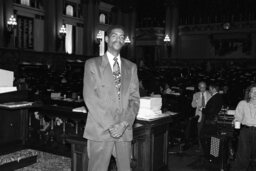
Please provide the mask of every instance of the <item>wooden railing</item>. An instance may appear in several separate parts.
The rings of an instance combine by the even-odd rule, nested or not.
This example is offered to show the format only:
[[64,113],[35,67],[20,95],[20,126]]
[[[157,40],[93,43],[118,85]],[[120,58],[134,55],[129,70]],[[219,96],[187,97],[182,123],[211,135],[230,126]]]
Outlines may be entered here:
[[19,49],[14,49],[0,48],[0,68],[16,71],[18,67],[18,65],[24,62],[30,63],[33,64],[38,64],[49,65],[57,70],[62,70],[65,66],[65,62],[69,60],[70,61],[84,61],[89,58],[91,57],[89,56],[79,55],[63,53],[45,52],[39,52],[27,50]]

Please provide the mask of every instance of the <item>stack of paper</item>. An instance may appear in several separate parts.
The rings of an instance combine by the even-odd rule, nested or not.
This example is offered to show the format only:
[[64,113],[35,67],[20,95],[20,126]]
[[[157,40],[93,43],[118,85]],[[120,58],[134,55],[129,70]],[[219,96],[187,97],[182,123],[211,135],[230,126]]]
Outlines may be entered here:
[[160,117],[162,113],[161,109],[162,105],[162,100],[161,96],[155,96],[151,97],[142,97],[140,100],[140,106],[139,111],[137,117],[137,119],[150,119]]
[[0,104],[0,107],[15,108],[23,107],[32,106],[33,104],[33,102],[23,101],[19,101],[21,102],[9,102]]
[[154,111],[158,111],[161,110],[162,104],[162,100],[161,96],[154,96],[152,97],[144,97],[140,98],[140,108],[150,109]]
[[0,69],[0,93],[5,93],[13,91],[17,91],[17,88],[15,87],[13,87],[14,76],[14,72],[6,70]]

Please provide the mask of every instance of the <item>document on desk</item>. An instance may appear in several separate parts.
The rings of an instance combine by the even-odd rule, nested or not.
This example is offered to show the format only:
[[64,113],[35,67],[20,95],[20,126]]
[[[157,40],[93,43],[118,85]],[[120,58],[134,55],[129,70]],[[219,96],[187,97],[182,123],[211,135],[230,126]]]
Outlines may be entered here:
[[74,112],[76,112],[87,113],[87,111],[85,107],[86,106],[81,106],[83,107],[78,107],[71,110]]
[[23,101],[19,101],[21,102],[10,102],[2,103],[1,102],[0,107],[13,108],[23,107],[32,106],[33,104],[33,102]]
[[6,93],[10,92],[17,91],[17,87],[0,87],[0,95],[2,93]]
[[155,114],[156,115],[148,114],[143,114],[137,115],[137,119],[140,120],[150,121],[159,119],[165,117],[167,117],[172,115],[174,114],[167,112],[169,113]]

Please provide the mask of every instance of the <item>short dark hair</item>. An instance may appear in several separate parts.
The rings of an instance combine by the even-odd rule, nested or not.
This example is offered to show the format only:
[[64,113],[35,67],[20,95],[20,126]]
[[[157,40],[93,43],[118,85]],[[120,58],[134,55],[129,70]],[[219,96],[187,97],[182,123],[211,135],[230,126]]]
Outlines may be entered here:
[[219,85],[216,83],[210,83],[209,86],[210,87],[214,88],[218,93],[219,90]]
[[106,36],[109,36],[112,31],[112,30],[117,29],[122,29],[125,33],[125,30],[123,26],[121,25],[113,25],[109,26],[109,27],[106,32]]
[[256,83],[254,83],[252,84],[246,88],[244,98],[245,101],[249,102],[251,98],[250,95],[249,95],[252,88],[256,87]]

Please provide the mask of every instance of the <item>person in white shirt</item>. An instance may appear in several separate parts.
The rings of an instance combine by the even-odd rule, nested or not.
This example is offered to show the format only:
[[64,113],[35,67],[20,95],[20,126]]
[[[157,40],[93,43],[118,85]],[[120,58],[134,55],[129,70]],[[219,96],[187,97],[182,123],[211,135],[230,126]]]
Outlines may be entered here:
[[199,150],[201,147],[200,139],[199,139],[202,126],[203,121],[202,114],[202,110],[206,105],[207,101],[211,98],[211,94],[207,91],[207,86],[205,82],[203,81],[202,81],[198,83],[198,86],[199,92],[194,93],[192,102],[191,104],[193,108],[197,108],[195,110],[195,116],[198,117],[197,123],[198,121],[197,128],[198,136],[199,146]]

